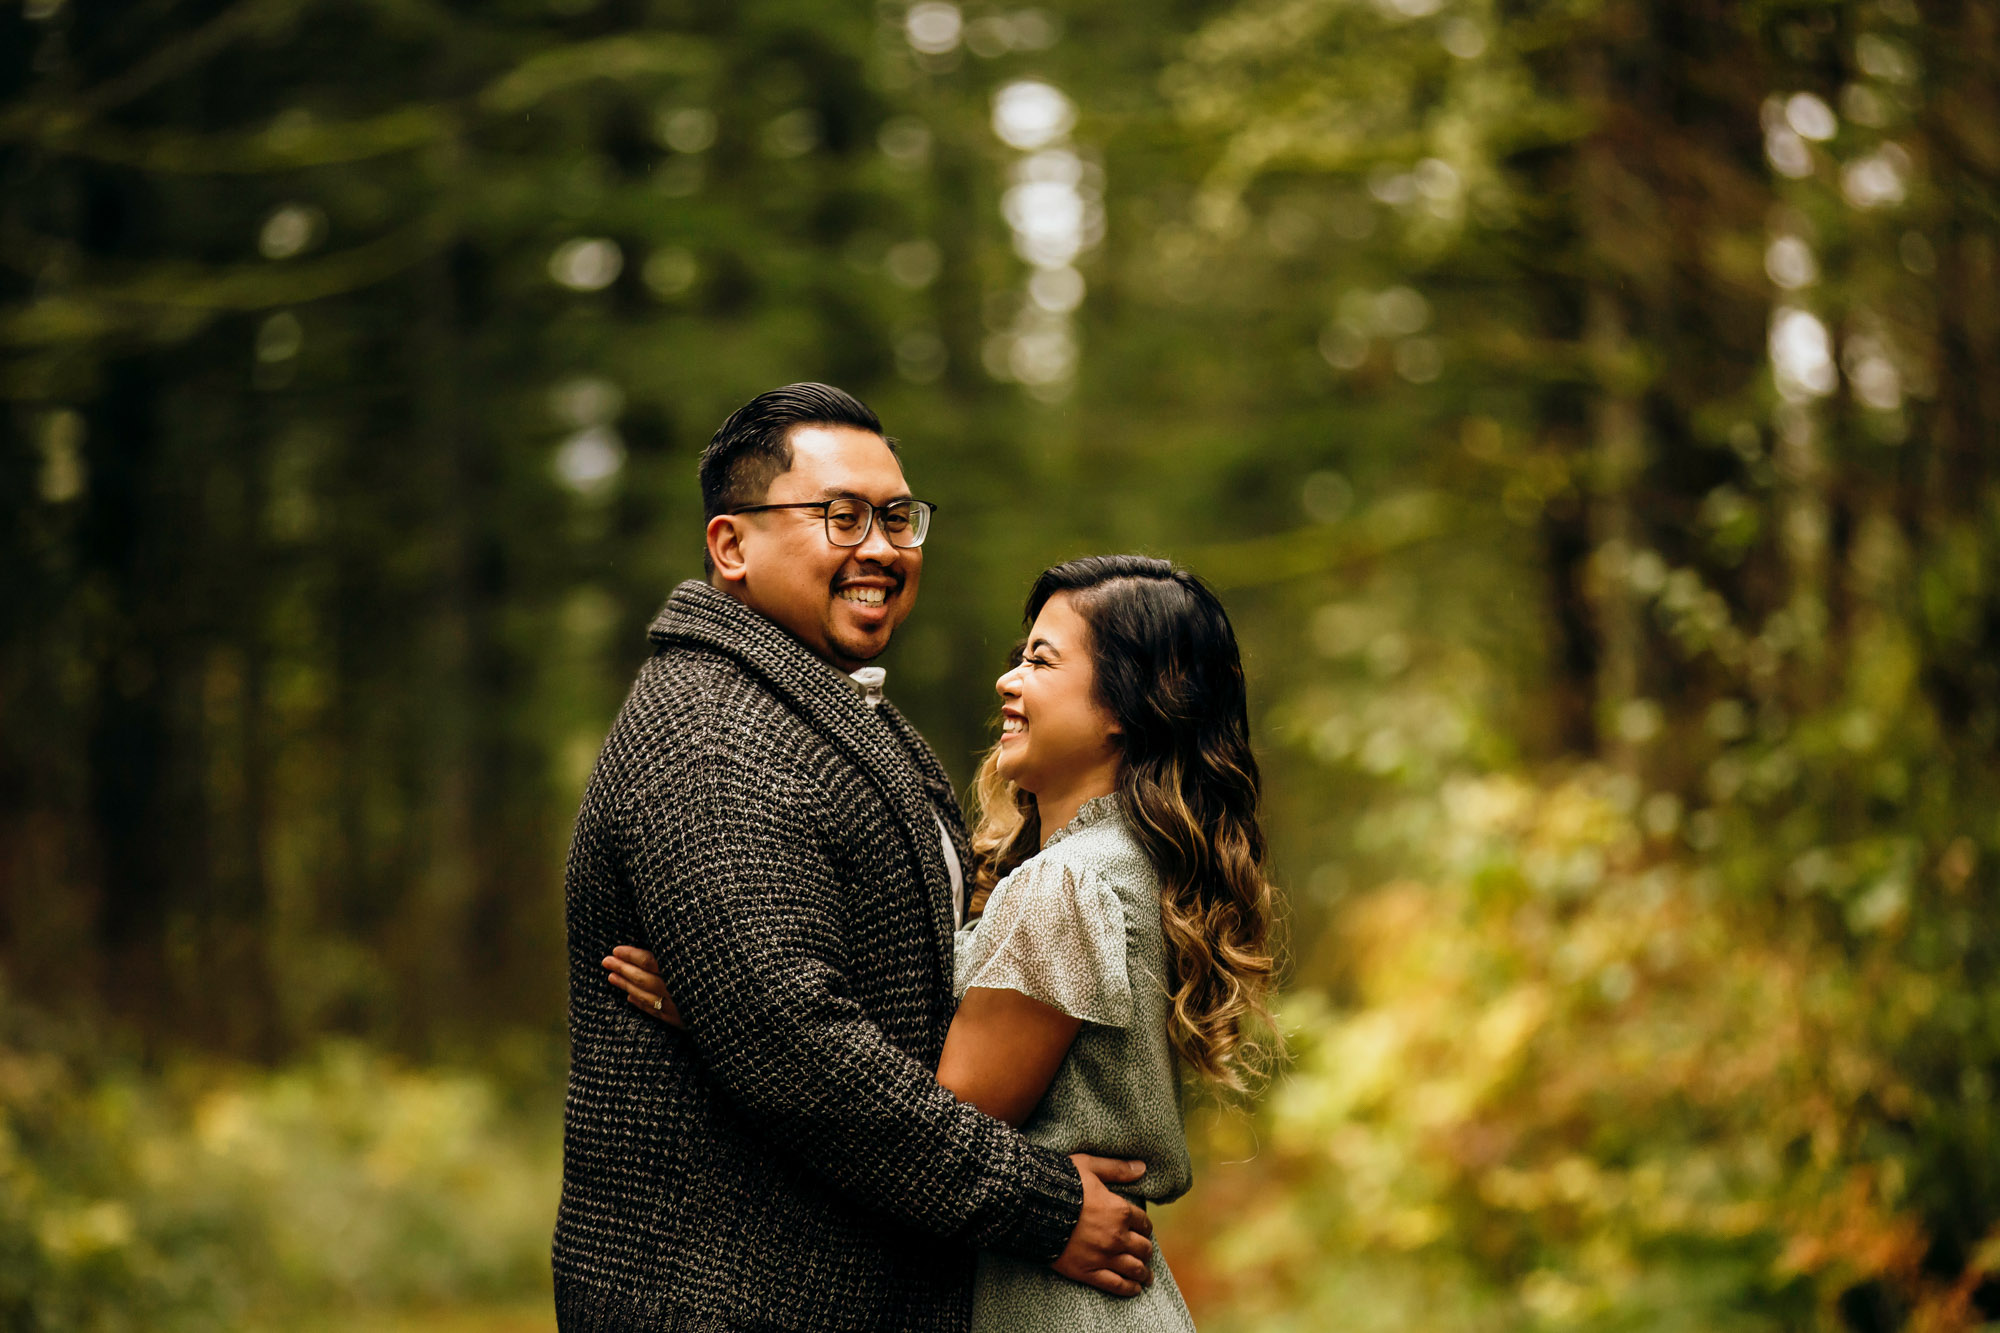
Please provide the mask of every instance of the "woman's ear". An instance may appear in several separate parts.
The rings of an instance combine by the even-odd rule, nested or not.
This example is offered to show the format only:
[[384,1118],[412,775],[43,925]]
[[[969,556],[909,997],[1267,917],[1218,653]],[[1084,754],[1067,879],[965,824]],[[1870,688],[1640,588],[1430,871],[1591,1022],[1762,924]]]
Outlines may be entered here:
[[746,529],[737,515],[722,514],[711,518],[706,527],[705,538],[707,547],[717,578],[727,583],[741,583],[748,575],[748,558],[744,546]]

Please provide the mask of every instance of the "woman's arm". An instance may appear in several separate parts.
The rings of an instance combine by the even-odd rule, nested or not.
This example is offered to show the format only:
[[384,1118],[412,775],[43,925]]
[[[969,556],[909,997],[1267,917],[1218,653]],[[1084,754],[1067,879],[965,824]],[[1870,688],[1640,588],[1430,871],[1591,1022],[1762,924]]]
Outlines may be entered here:
[[[1080,1029],[1081,1020],[1013,990],[974,987],[967,989],[949,1029],[936,1080],[961,1101],[1018,1128],[1040,1101]],[[647,951],[631,946],[620,946],[603,961],[611,981],[644,1013],[678,1028],[681,1019],[658,974],[657,960]]]
[[1081,1020],[1017,991],[974,986],[967,989],[949,1028],[936,1081],[960,1100],[1018,1128],[1040,1102],[1081,1027]]

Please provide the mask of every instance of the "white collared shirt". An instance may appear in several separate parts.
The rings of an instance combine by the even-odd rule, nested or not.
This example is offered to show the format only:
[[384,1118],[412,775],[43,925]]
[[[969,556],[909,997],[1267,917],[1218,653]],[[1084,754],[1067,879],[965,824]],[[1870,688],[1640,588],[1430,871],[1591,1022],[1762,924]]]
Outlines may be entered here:
[[[963,898],[963,869],[947,828],[939,814],[932,810],[939,832],[944,860],[949,873],[954,926],[962,926],[965,905]],[[884,699],[883,688],[886,681],[886,669],[869,665],[849,674],[865,705],[873,711]]]

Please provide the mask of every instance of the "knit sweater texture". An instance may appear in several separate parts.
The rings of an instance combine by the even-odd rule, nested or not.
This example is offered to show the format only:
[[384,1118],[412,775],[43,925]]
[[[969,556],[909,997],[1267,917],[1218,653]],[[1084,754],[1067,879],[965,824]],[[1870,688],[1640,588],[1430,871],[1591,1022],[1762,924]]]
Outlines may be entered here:
[[[842,676],[767,618],[701,582],[678,587],[650,630],[654,646],[603,747],[580,811],[566,870],[571,1042],[562,1191],[553,1247],[558,1323],[564,1331],[963,1330],[967,1325],[973,1246],[1044,1262],[1061,1251],[1081,1209],[1081,1182],[1069,1161],[955,1099],[933,1078],[953,1009],[952,914],[938,818],[964,858],[965,828],[949,781],[933,753],[891,705],[870,712]],[[686,1026],[677,1030],[643,1015],[606,982],[600,960],[621,942],[651,948]]]

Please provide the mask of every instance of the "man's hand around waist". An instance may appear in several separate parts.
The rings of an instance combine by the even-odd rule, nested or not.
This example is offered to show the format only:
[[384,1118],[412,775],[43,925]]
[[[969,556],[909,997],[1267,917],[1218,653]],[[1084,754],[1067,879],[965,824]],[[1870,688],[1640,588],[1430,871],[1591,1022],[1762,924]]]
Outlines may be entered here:
[[[1145,1175],[1145,1163],[1080,1154],[1070,1155],[1080,1174],[1085,1204],[1064,1250],[1052,1265],[1057,1274],[1121,1297],[1137,1296],[1151,1281],[1152,1225],[1144,1209],[1113,1192],[1106,1184],[1129,1185]],[[684,1026],[660,976],[656,958],[647,950],[621,945],[602,961],[612,985],[618,987],[641,1012],[673,1027]]]
[[1120,1297],[1137,1296],[1153,1279],[1150,1262],[1153,1250],[1152,1225],[1145,1209],[1113,1192],[1106,1184],[1131,1184],[1145,1174],[1144,1163],[1079,1154],[1070,1155],[1081,1176],[1084,1198],[1082,1212],[1065,1248],[1052,1265],[1059,1275]]

